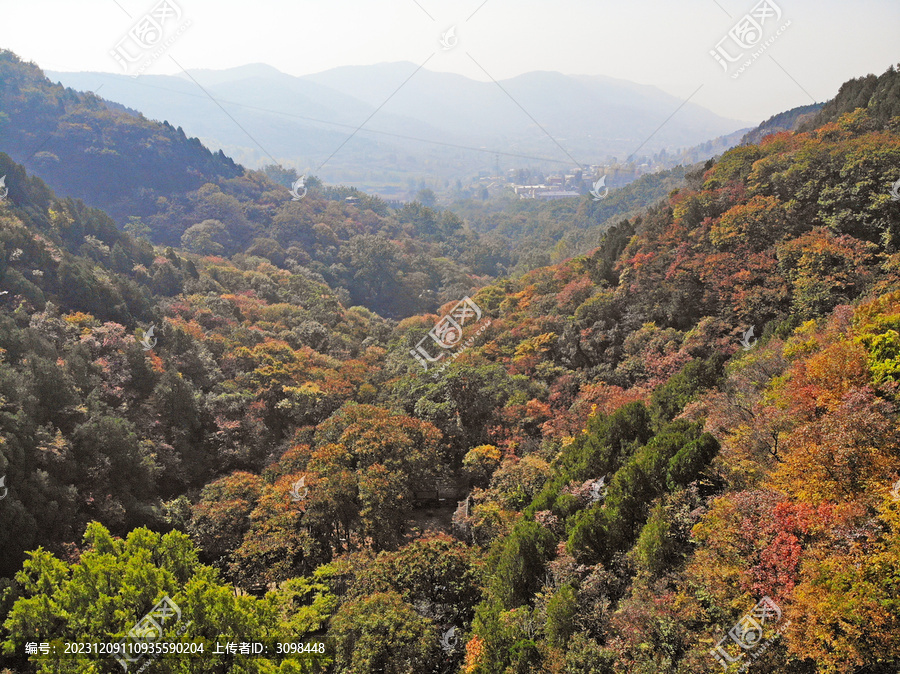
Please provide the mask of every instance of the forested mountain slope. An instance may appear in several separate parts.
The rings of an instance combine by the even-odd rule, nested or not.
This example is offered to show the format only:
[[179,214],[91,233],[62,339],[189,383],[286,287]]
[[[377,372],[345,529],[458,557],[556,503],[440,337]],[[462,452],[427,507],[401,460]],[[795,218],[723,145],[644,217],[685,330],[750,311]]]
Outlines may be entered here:
[[741,144],[755,144],[760,142],[765,136],[779,132],[796,130],[801,123],[813,117],[823,109],[823,104],[817,103],[796,108],[773,116],[743,136]]
[[[220,256],[157,250],[111,229],[102,214],[54,197],[40,182],[7,163],[17,189],[2,204],[4,246],[0,381],[2,450],[9,491],[0,508],[13,524],[15,551],[42,543],[49,549],[32,553],[3,596],[6,662],[17,671],[51,671],[56,661],[23,656],[24,641],[48,635],[69,640],[120,638],[158,597],[168,593],[193,618],[187,637],[285,635],[328,642],[326,655],[305,661],[162,658],[165,671],[504,672],[676,674],[723,671],[712,648],[734,673],[748,663],[757,672],[895,674],[900,662],[900,420],[897,397],[900,384],[900,202],[890,192],[900,176],[900,118],[883,114],[900,75],[892,68],[856,107],[808,131],[773,134],[686,176],[686,184],[658,205],[613,227],[593,253],[486,285],[471,296],[478,310],[452,355],[425,370],[410,353],[460,297],[445,302],[440,312],[389,323],[363,308],[345,309],[325,286],[252,255]],[[467,492],[450,527],[438,517],[428,520],[422,491],[444,484]],[[58,283],[64,263],[98,293],[123,300],[83,306]],[[159,343],[145,351],[138,340],[152,317]],[[422,533],[421,521],[434,521],[442,531]],[[19,565],[19,556],[6,559],[7,575]]]
[[0,54],[0,118],[4,152],[40,175],[58,191],[106,209],[116,218],[121,218],[133,202],[142,202],[151,209],[157,198],[189,191],[220,178],[232,178],[242,174],[244,170],[220,152],[213,154],[195,138],[188,139],[182,131],[167,124],[158,124],[117,106],[112,108],[95,95],[80,93],[51,83],[36,65],[23,62],[10,52],[3,50]]
[[345,305],[363,305],[385,316],[402,317],[434,309],[440,303],[483,284],[513,261],[501,243],[472,234],[456,215],[413,203],[394,211],[379,199],[348,188],[324,188],[311,176],[302,190],[305,197],[297,201],[288,190],[297,173],[269,166],[269,174],[246,171],[220,152],[216,155],[166,122],[159,123],[90,95],[53,85],[34,64],[24,63],[10,52],[0,50],[0,149],[47,181],[59,194],[82,199],[89,205],[106,210],[119,226],[158,245],[181,247],[196,254],[233,256],[241,253],[264,258],[283,270],[297,270],[338,290]]
[[[900,658],[900,646],[894,637],[900,624],[900,499],[892,488],[900,474],[897,400],[898,232],[900,203],[890,195],[900,164],[900,118],[881,120],[861,108],[806,134],[780,134],[730,152],[664,206],[618,226],[595,254],[507,283],[495,301],[484,291],[475,298],[498,309],[490,329],[498,336],[474,355],[528,377],[537,394],[509,418],[520,422],[491,439],[508,457],[475,497],[465,526],[474,540],[489,545],[485,601],[478,608],[466,654],[467,671],[666,672],[718,671],[710,649],[766,595],[779,605],[784,620],[753,668],[765,672],[895,672]],[[741,649],[726,638],[726,650],[739,670]],[[537,428],[544,439],[539,449],[524,452]]]
[[[265,413],[267,390],[284,396],[274,372],[252,374],[269,362],[310,378],[304,394],[324,418],[365,370],[365,339],[391,329],[382,319],[364,309],[344,310],[327,286],[276,268],[261,258],[244,258],[239,264],[219,258],[189,259],[118,231],[106,215],[72,200],[57,200],[45,185],[0,154],[0,174],[6,174],[10,193],[0,204],[0,289],[0,343],[3,410],[3,466],[11,493],[0,505],[7,514],[2,532],[3,572],[8,576],[20,565],[22,549],[76,540],[88,519],[98,519],[122,533],[140,524],[165,525],[159,499],[200,488],[212,476],[235,467],[261,469],[283,440],[293,412],[283,404]],[[254,420],[247,408],[256,405],[261,418]],[[143,349],[142,338],[156,347]]]
[[685,171],[681,168],[645,177],[596,203],[587,196],[560,204],[519,204],[501,215],[474,203],[454,206],[454,212],[412,203],[392,208],[382,200],[345,187],[326,187],[309,175],[299,200],[288,191],[298,174],[272,165],[264,171],[247,171],[220,152],[214,154],[167,121],[158,122],[106,100],[51,83],[36,65],[23,62],[10,52],[0,50],[0,149],[46,181],[58,194],[83,199],[87,204],[105,210],[119,226],[158,245],[177,247],[202,255],[250,255],[264,258],[280,269],[301,272],[336,289],[344,305],[362,305],[386,317],[401,318],[432,310],[512,270],[527,270],[591,249],[614,218],[634,213],[680,185]]
[[878,76],[872,74],[850,80],[843,85],[833,100],[827,102],[820,113],[806,124],[812,128],[837,121],[839,117],[860,108],[865,108],[876,123],[883,126],[900,115],[900,93],[895,67]]

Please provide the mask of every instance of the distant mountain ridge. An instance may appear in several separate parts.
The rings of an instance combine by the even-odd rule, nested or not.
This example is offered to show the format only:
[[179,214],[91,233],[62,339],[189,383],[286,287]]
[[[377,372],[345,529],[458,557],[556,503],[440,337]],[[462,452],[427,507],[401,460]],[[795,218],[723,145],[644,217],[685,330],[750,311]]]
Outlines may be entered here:
[[[534,156],[555,160],[549,166],[566,171],[576,164],[595,164],[614,156],[621,160],[638,151],[648,155],[665,148],[688,148],[749,125],[721,117],[692,103],[680,107],[683,101],[654,87],[603,77],[563,75],[557,72],[531,72],[496,83],[476,81],[456,74],[419,69],[412,63],[401,62],[339,68],[295,78],[266,65],[253,64],[220,71],[190,71],[189,76],[144,76],[136,80],[116,74],[48,72],[48,76],[78,90],[94,90],[103,85],[102,95],[154,118],[182,125],[189,133],[251,166],[271,163],[271,157],[302,169],[318,167],[373,113],[372,119],[317,174],[327,181],[349,183],[376,172],[386,178],[426,172],[447,178],[467,176],[481,168],[494,168],[497,158],[492,152],[521,156],[502,159],[505,166],[535,164]],[[241,125],[235,124],[190,78],[202,85]],[[660,124],[677,109],[678,113],[655,134]]]
[[[572,143],[577,138],[599,138],[609,142],[620,141],[607,148],[613,154],[631,154],[682,101],[651,86],[601,76],[572,76],[550,71],[535,71],[500,81],[502,89],[492,82],[479,82],[456,74],[432,72],[422,69],[383,106],[386,111],[403,110],[414,117],[426,116],[457,132],[464,132],[475,122],[480,132],[513,134],[524,129],[533,130],[534,124],[511,100],[510,96],[553,135],[568,140],[570,152],[588,152],[596,148]],[[415,64],[403,62],[373,66],[347,66],[300,78],[327,86],[375,105],[383,103],[390,94],[389,84],[408,76],[415,68]],[[732,132],[744,125],[734,120],[726,120],[694,104],[688,103],[683,107],[690,120],[677,116],[647,143],[651,148],[660,148],[667,144],[692,145]],[[694,124],[706,124],[705,129],[696,128]],[[641,128],[643,124],[656,124],[652,127]],[[653,115],[666,112],[661,118]]]

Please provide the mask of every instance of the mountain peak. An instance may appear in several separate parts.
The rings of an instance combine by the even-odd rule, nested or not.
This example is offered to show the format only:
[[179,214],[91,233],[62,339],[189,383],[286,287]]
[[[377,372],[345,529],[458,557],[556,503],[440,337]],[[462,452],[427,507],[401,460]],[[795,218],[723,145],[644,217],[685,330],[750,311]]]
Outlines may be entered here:
[[188,74],[212,85],[224,82],[248,79],[273,79],[290,78],[294,80],[293,76],[287,74],[270,65],[262,63],[253,63],[220,70],[208,69],[194,69],[187,71]]

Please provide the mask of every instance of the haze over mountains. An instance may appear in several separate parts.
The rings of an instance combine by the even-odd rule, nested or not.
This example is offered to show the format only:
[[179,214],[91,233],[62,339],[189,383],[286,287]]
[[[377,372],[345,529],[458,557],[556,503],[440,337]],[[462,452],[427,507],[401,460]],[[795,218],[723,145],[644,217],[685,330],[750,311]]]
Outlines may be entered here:
[[[261,63],[219,71],[189,71],[189,76],[144,75],[138,80],[123,75],[83,72],[47,72],[48,78],[78,90],[89,91],[160,120],[167,120],[251,168],[276,161],[315,173],[327,181],[358,185],[401,180],[426,174],[447,179],[465,178],[481,170],[533,166],[545,171],[566,171],[578,164],[586,165],[693,146],[736,131],[749,124],[724,118],[651,87],[605,77],[565,75],[557,72],[531,72],[498,83],[477,81],[455,74],[429,71],[407,62],[338,68],[296,78]],[[341,144],[372,115],[372,119],[342,148]],[[555,160],[541,163],[535,157]]]

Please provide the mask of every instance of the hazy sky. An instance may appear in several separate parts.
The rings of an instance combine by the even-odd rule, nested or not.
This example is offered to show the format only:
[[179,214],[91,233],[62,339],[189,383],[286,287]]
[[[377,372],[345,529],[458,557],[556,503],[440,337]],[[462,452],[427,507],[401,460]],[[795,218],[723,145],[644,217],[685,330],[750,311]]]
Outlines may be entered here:
[[[554,70],[569,74],[604,75],[656,86],[684,100],[696,91],[692,101],[724,116],[755,124],[782,110],[832,97],[844,80],[872,72],[879,74],[900,58],[900,1],[888,0],[774,0],[782,13],[775,28],[791,23],[762,56],[737,79],[732,79],[709,53],[755,5],[757,0],[466,0],[455,2],[432,0],[253,0],[170,0],[177,2],[191,26],[147,72],[167,75],[180,71],[169,55],[185,68],[219,69],[262,61],[295,76],[342,66],[394,61],[424,62],[433,53],[428,69],[454,72],[482,80],[488,79],[467,52],[496,80],[535,70]],[[0,0],[0,45],[48,70],[85,70],[122,72],[108,52],[157,1],[153,0]],[[459,41],[454,49],[442,50],[439,36],[453,26]]]

